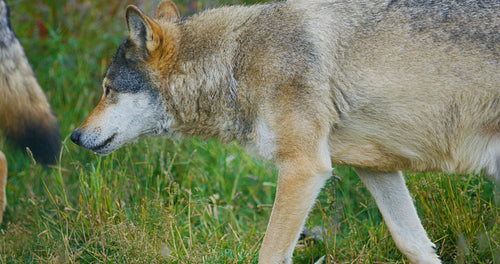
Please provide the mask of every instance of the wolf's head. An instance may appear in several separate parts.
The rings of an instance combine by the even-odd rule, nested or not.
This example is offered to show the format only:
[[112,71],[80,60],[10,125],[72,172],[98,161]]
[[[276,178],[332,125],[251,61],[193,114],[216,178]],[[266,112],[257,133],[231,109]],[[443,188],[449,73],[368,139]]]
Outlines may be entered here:
[[[98,105],[80,127],[72,133],[71,140],[78,145],[102,155],[108,154],[129,142],[143,136],[154,136],[167,133],[173,119],[167,112],[161,98],[159,79],[169,74],[176,60],[177,41],[175,32],[176,28],[172,22],[179,19],[179,14],[175,4],[168,0],[164,0],[157,8],[154,15],[154,20],[145,15],[136,6],[129,6],[126,11],[126,17],[129,33],[128,38],[121,44],[113,57],[104,77],[103,84],[104,93]],[[162,27],[157,23],[163,23]]]

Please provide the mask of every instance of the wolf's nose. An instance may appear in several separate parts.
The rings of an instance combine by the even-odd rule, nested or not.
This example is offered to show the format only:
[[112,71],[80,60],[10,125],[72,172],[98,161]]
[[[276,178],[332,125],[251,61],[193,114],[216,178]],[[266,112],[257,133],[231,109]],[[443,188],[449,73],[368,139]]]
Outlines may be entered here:
[[75,144],[80,145],[80,141],[81,133],[79,129],[76,129],[71,135],[71,139]]

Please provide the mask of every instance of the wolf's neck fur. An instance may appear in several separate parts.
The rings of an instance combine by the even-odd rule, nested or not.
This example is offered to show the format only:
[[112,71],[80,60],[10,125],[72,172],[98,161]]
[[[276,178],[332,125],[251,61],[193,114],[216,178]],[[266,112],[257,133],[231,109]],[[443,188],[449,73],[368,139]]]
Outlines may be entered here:
[[[172,129],[177,131],[186,136],[216,137],[225,142],[235,140],[243,142],[255,118],[252,109],[242,109],[242,104],[248,108],[249,103],[241,104],[242,100],[246,100],[245,86],[235,74],[237,65],[239,28],[259,12],[260,6],[251,7],[230,7],[219,9],[215,11],[208,10],[178,24],[180,44],[174,73],[168,77],[163,92],[168,93],[163,97],[172,100],[165,102],[168,111],[175,114]],[[237,12],[246,8],[246,12]],[[248,9],[254,10],[248,13]]]

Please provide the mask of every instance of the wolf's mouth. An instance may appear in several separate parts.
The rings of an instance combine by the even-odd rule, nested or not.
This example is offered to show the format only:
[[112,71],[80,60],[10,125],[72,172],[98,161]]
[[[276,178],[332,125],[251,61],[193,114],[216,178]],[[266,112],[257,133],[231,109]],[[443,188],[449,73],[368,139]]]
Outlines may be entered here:
[[91,148],[91,150],[97,153],[101,152],[101,150],[102,150],[108,146],[115,138],[117,134],[118,133],[114,133],[112,136],[107,139],[101,144],[97,146]]

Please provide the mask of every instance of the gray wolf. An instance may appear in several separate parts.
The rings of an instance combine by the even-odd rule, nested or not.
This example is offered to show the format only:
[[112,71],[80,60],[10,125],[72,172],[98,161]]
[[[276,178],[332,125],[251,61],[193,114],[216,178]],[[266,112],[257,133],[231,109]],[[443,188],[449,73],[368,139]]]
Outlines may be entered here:
[[103,97],[95,109],[71,137],[75,143],[104,156],[136,138],[151,136],[199,136],[218,139],[224,142],[237,141],[250,152],[277,165],[279,173],[275,202],[260,252],[259,263],[290,263],[294,247],[307,215],[318,193],[332,173],[332,164],[352,165],[375,199],[396,244],[412,263],[440,263],[433,244],[422,226],[404,181],[402,170],[466,173],[481,171],[500,178],[500,2],[448,1],[382,1],[293,0],[250,6],[233,6],[207,10],[191,17],[181,19],[174,3],[163,0],[151,18],[132,5],[127,8],[126,17],[129,33],[114,55],[103,79]]
[[[59,126],[45,95],[39,85],[21,46],[13,31],[10,23],[9,8],[4,1],[0,1],[0,127],[6,137],[16,142],[19,147],[29,148],[35,159],[44,165],[56,163],[61,144],[60,139]],[[0,152],[0,223],[6,204],[5,188],[7,179],[7,162],[4,154]]]

